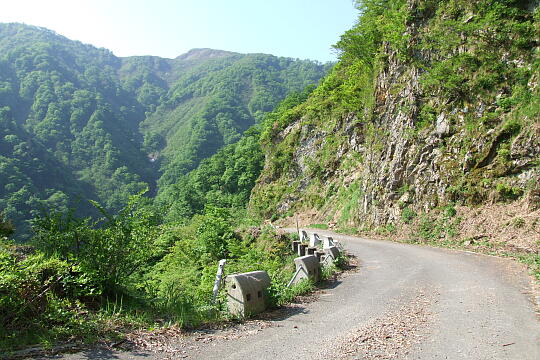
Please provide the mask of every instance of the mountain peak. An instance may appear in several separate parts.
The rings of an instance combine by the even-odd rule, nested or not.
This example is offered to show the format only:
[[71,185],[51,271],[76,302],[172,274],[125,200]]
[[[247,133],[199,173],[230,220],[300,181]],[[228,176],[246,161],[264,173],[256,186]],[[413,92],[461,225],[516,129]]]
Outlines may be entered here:
[[190,50],[186,53],[181,55],[176,58],[178,60],[183,60],[187,61],[200,60],[215,58],[226,57],[238,54],[237,53],[221,50],[212,49],[208,48],[195,48]]

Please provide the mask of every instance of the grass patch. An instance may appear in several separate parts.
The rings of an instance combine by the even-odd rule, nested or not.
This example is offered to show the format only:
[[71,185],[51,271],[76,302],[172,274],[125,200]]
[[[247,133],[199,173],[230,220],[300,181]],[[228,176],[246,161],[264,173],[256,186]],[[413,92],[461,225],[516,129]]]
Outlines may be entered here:
[[309,225],[310,228],[314,228],[319,229],[326,230],[328,229],[328,225],[326,224],[313,224]]
[[388,236],[395,234],[397,231],[397,226],[391,223],[389,223],[385,225],[380,227],[377,227],[374,231],[377,235]]
[[269,304],[271,308],[276,308],[291,302],[298,296],[307,294],[315,290],[315,284],[311,281],[307,279],[304,279],[289,288],[287,288],[285,284],[281,283],[272,283],[268,293],[269,293]]
[[527,254],[518,254],[508,252],[503,255],[516,259],[521,262],[527,265],[531,273],[535,278],[538,284],[540,281],[540,254],[535,254],[531,253]]

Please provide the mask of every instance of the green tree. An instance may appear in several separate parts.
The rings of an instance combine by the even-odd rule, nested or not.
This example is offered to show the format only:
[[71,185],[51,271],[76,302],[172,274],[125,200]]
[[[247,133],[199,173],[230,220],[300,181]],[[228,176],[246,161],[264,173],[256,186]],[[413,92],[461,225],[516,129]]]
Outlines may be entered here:
[[35,234],[33,241],[36,246],[50,256],[55,256],[63,260],[73,263],[78,264],[85,273],[90,274],[95,282],[101,284],[103,291],[112,292],[128,285],[128,278],[147,265],[155,255],[154,240],[157,236],[159,220],[151,210],[145,205],[146,201],[140,193],[131,197],[126,206],[117,214],[109,214],[101,205],[94,203],[104,217],[99,221],[88,218],[77,218],[72,211],[65,213],[53,212],[43,214],[34,220],[33,229]]
[[2,214],[0,212],[0,238],[3,237],[8,237],[13,234],[15,230],[13,226],[9,220],[5,220]]

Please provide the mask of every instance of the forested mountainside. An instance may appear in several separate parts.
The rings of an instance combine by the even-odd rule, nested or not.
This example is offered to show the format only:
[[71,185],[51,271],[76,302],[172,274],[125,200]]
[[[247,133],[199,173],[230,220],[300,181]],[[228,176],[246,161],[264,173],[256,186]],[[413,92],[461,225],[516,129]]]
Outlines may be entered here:
[[[496,252],[526,261],[540,280],[540,167],[539,10],[536,2],[521,0],[468,1],[460,0],[358,0],[359,22],[336,43],[341,58],[318,86],[307,86],[323,76],[325,65],[261,55],[245,55],[200,48],[172,60],[153,57],[115,58],[110,52],[68,40],[46,30],[14,24],[0,26],[0,132],[0,198],[0,327],[0,350],[33,344],[115,337],[136,328],[174,324],[190,326],[226,318],[223,302],[211,302],[216,263],[226,257],[229,272],[267,270],[273,281],[268,295],[274,306],[309,288],[309,284],[290,289],[286,286],[294,271],[288,237],[277,235],[271,226],[258,226],[266,219],[287,224],[296,214],[304,225],[335,226],[341,231],[378,233],[403,239]],[[36,218],[30,246],[15,245],[10,220],[20,226],[31,210],[43,205],[56,208]],[[102,202],[110,211],[96,203],[101,216],[83,218],[66,211],[77,193]],[[134,195],[117,211],[127,196],[149,185],[155,198]]]
[[[540,163],[539,12],[535,1],[396,0],[392,1],[364,0],[358,2],[362,12],[358,24],[343,35],[337,46],[341,53],[339,63],[305,102],[281,115],[262,138],[267,162],[249,203],[253,212],[269,218],[309,212],[311,221],[334,225],[344,229],[375,229],[390,234],[411,223],[417,226],[405,236],[443,241],[456,235],[462,223],[473,228],[468,243],[491,241],[491,231],[496,227],[494,239],[522,250],[535,252],[539,247]],[[486,208],[493,210],[491,214],[483,213]]]
[[0,24],[0,209],[16,226],[19,234],[28,234],[28,220],[42,209],[67,209],[75,206],[87,214],[92,211],[86,199],[97,200],[112,212],[121,209],[130,194],[135,194],[148,187],[152,195],[157,193],[156,182],[160,184],[162,202],[167,202],[167,190],[180,176],[195,168],[201,160],[213,154],[223,146],[237,141],[245,130],[258,121],[291,91],[299,91],[320,79],[330,65],[259,54],[246,55],[208,49],[195,49],[175,59],[148,57],[118,58],[109,51],[69,40],[49,30],[18,24]]

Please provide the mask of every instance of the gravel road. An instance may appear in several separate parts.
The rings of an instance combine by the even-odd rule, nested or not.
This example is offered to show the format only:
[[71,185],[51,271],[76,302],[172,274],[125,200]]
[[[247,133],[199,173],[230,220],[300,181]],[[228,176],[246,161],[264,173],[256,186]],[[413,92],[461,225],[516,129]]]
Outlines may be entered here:
[[124,352],[102,349],[49,358],[78,359],[131,359],[135,358],[156,359],[272,359],[518,359],[540,359],[540,323],[535,306],[536,300],[531,285],[531,280],[523,266],[510,260],[464,252],[363,239],[317,230],[319,235],[330,235],[342,242],[349,253],[354,254],[359,262],[358,270],[344,275],[330,286],[318,292],[317,300],[288,307],[268,319],[263,317],[226,329],[170,337],[156,346],[136,352]]

